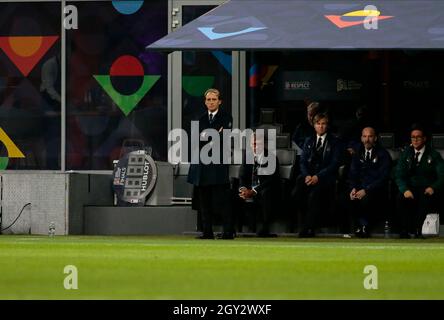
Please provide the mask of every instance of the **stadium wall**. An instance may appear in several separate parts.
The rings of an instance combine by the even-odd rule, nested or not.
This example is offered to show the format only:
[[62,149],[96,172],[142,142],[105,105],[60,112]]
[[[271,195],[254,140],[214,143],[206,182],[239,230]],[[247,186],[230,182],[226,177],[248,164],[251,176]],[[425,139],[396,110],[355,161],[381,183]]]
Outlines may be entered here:
[[57,235],[67,234],[68,226],[68,215],[66,197],[66,191],[67,175],[62,173],[33,173],[17,172],[13,173],[5,172],[0,175],[1,187],[1,197],[2,229],[8,228],[2,231],[5,234],[48,234],[48,227],[50,222],[55,222],[55,231]]
[[[95,173],[51,172],[5,171],[0,174],[0,211],[2,215],[2,224],[3,234],[24,234],[47,235],[49,230],[49,223],[54,222],[56,235],[143,235],[154,234],[159,235],[166,234],[173,235],[196,231],[196,212],[191,209],[190,205],[155,205],[140,207],[120,207],[114,206],[114,194],[112,188],[113,175],[109,172]],[[171,193],[165,191],[175,185],[174,192],[177,197],[190,197],[191,187],[183,180],[184,176],[177,175],[173,183],[171,175],[168,180],[162,174],[153,192],[146,203],[156,203],[166,194]],[[166,188],[164,183],[170,183],[171,187]]]
[[2,229],[4,234],[34,234],[39,235],[48,234],[49,224],[54,221],[56,235],[77,234],[84,234],[84,226],[83,211],[85,205],[112,205],[113,197],[111,186],[111,175],[52,172],[45,173],[39,172],[11,172],[5,171],[0,174],[0,208],[2,215]]

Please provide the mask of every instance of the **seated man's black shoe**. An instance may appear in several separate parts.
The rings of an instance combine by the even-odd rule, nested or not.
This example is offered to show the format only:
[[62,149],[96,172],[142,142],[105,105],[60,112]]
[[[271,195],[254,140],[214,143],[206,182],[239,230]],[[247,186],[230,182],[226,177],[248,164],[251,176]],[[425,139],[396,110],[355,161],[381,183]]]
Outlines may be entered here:
[[401,232],[400,233],[400,239],[410,239],[410,236],[408,232],[404,231],[403,231]]
[[303,230],[299,233],[298,237],[301,238],[310,238],[315,237],[315,232],[311,229],[305,229],[307,230]]
[[230,240],[234,239],[234,234],[232,233],[221,233],[223,234],[219,234],[217,237],[217,239]]
[[198,239],[214,239],[214,235],[212,234],[203,234],[197,237],[195,238]]
[[370,233],[368,231],[368,227],[364,225],[361,228],[361,238],[368,238],[370,237]]
[[277,237],[277,234],[275,234],[267,232],[259,232],[255,235],[257,235],[257,237],[264,238],[273,238]]
[[370,238],[371,237],[370,233],[366,232],[365,232],[362,237],[363,238]]
[[421,231],[419,230],[417,230],[414,235],[414,238],[417,239],[425,239],[425,237],[423,236]]

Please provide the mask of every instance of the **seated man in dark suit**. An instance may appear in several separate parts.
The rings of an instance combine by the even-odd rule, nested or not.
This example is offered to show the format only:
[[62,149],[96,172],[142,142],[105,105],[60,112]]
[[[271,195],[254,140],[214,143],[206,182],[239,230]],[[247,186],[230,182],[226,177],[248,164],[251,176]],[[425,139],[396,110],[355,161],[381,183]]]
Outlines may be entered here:
[[334,196],[336,179],[341,155],[343,148],[338,139],[327,131],[328,129],[329,117],[325,114],[317,114],[313,121],[316,134],[306,139],[301,157],[300,164],[301,173],[297,179],[295,188],[293,194],[296,200],[296,205],[300,208],[302,216],[302,228],[298,237],[311,237],[315,236],[315,228],[322,209],[321,205]]
[[349,174],[349,202],[352,216],[359,226],[355,233],[357,237],[370,237],[369,224],[374,223],[380,211],[378,207],[386,199],[387,187],[391,166],[391,159],[389,153],[383,148],[377,144],[377,137],[375,131],[372,127],[367,127],[362,130],[361,140],[361,144],[352,158],[351,166]]
[[[247,210],[251,209],[255,218],[260,215],[262,224],[262,228],[257,232],[257,236],[262,237],[272,237],[277,235],[270,234],[270,226],[273,210],[275,210],[280,194],[280,186],[279,163],[275,153],[268,150],[268,136],[266,133],[263,138],[258,134],[253,134],[251,138],[251,151],[254,157],[254,163],[248,163],[248,154],[240,169],[239,197],[245,200],[247,205]],[[274,157],[274,162],[269,160],[270,157]],[[276,165],[271,165],[273,163]]]
[[437,202],[441,195],[444,185],[444,164],[441,155],[428,144],[424,129],[415,125],[411,131],[411,144],[400,156],[395,174],[396,182],[400,192],[397,199],[397,209],[400,222],[400,238],[410,238],[409,233],[413,233],[415,237],[422,238],[421,230],[424,219],[428,213],[437,212]]

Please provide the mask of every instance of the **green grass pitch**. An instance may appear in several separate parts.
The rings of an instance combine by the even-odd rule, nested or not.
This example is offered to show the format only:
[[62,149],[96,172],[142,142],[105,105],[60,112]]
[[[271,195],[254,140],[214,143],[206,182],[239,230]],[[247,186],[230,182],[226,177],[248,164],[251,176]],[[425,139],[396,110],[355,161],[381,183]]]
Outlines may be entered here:
[[[139,237],[59,236],[51,238],[43,236],[11,236],[1,235],[0,240],[0,299],[223,299],[410,299],[444,299],[444,239],[411,240],[379,239],[321,239],[305,240],[293,238],[260,239],[250,238],[238,238],[234,240],[198,240],[189,236],[163,237],[143,236]],[[78,289],[67,290],[64,286],[65,277],[72,275],[63,273],[65,265],[74,265],[77,269]],[[377,284],[377,289],[365,289],[364,283],[367,276],[377,277],[372,284]],[[364,269],[368,264],[377,267],[377,273],[365,274]]]

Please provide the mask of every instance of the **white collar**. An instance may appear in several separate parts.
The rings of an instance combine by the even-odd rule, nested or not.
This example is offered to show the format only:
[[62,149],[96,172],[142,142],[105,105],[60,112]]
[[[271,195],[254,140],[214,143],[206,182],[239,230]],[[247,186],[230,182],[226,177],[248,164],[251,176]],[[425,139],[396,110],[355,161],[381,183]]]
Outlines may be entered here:
[[426,146],[425,145],[419,150],[414,149],[415,154],[418,152],[420,152],[420,157],[423,153],[424,154]]
[[211,113],[213,115],[213,119],[214,117],[218,112],[219,109],[215,110],[217,111],[212,112],[208,111],[208,117]]
[[317,134],[316,133],[317,139],[317,141],[320,137],[321,138],[323,142],[326,137],[327,133],[324,133],[324,134],[320,136]]

